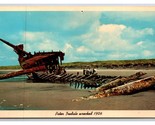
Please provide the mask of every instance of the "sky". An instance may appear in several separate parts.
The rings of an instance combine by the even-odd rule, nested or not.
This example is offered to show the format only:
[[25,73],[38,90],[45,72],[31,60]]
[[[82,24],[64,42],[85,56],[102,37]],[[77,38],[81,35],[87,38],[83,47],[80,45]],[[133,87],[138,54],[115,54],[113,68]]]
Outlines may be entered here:
[[[122,11],[57,11],[26,11],[28,12],[20,11],[0,11],[0,38],[4,39],[16,45],[20,44],[24,44],[24,49],[28,52],[34,53],[34,51],[57,51],[61,50],[65,53],[65,57],[64,62],[90,61],[109,60],[122,60],[145,59],[150,59],[155,58],[155,12],[150,12]],[[14,65],[18,65],[18,59],[17,55],[13,51],[13,49],[2,43],[0,43],[0,66]]]

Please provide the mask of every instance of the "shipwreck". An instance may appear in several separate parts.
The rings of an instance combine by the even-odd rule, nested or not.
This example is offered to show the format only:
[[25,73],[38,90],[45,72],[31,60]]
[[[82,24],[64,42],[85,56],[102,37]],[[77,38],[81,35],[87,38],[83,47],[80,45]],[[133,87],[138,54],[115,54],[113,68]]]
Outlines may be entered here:
[[0,39],[0,41],[11,47],[15,52],[18,56],[18,60],[20,65],[22,69],[18,71],[11,72],[6,74],[1,74],[0,76],[0,80],[14,77],[22,75],[27,75],[29,80],[30,79],[34,82],[42,82],[57,83],[55,82],[62,83],[66,83],[73,87],[73,84],[75,88],[83,88],[85,89],[94,88],[96,89],[95,93],[94,93],[87,97],[82,97],[79,99],[75,99],[72,101],[76,101],[93,99],[112,96],[117,95],[131,94],[137,92],[148,89],[154,86],[155,84],[155,76],[145,77],[144,77],[146,73],[140,72],[138,72],[132,75],[127,77],[121,76],[109,76],[99,75],[95,72],[92,73],[88,75],[89,74],[83,74],[81,75],[68,73],[62,65],[62,60],[63,62],[65,54],[61,51],[41,52],[34,52],[34,54],[25,51],[24,48],[23,44],[18,45],[14,45],[7,41],[2,39]]

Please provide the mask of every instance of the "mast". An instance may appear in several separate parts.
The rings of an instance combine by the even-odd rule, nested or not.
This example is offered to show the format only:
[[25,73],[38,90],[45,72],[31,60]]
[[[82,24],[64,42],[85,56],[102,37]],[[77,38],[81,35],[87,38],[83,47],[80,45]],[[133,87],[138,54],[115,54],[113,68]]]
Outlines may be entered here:
[[14,50],[18,55],[19,56],[23,56],[28,55],[26,56],[33,55],[23,50],[23,44],[18,45],[14,45],[7,41],[0,38],[0,41],[4,43],[14,49]]

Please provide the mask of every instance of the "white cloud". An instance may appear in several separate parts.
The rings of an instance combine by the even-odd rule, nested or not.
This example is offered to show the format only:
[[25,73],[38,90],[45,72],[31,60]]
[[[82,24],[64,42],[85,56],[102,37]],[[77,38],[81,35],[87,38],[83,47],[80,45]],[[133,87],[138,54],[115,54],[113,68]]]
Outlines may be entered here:
[[24,35],[26,36],[23,36],[27,39],[25,40],[32,41],[37,39],[37,36],[39,36],[43,33],[39,32],[34,32],[36,33],[29,32],[25,32]]
[[[99,25],[96,31],[94,28],[94,31],[86,34],[82,35],[82,39],[83,43],[87,44],[89,46],[94,50],[132,50],[136,48],[135,44],[132,44],[133,41],[135,41],[135,38],[140,38],[146,35],[153,35],[154,32],[152,28],[145,28],[141,30],[137,30],[130,27],[124,26],[126,25],[110,24],[104,24],[100,26]],[[143,43],[141,42],[139,43],[136,44],[139,45]]]
[[145,28],[140,30],[136,30],[136,29],[129,27],[127,27],[124,29],[124,33],[122,34],[124,34],[126,38],[131,38],[132,39],[142,37],[146,35],[153,35],[154,34],[154,30],[151,28]]
[[67,62],[82,61],[89,61],[96,60],[96,56],[95,58],[93,52],[90,51],[87,47],[83,46],[76,47],[71,44],[69,43],[71,42],[67,43],[66,43],[63,50],[65,53],[65,60],[63,61]]
[[143,55],[147,57],[148,56],[152,56],[154,54],[152,52],[148,50],[144,50],[143,53]]
[[[146,36],[147,35],[152,35],[154,34],[154,30],[151,28],[146,28],[139,30],[123,25],[113,24],[105,24],[101,25],[97,25],[99,26],[95,29],[81,36],[81,40],[83,44],[89,48],[92,52],[92,56],[95,56],[95,51],[102,51],[103,53],[100,53],[100,56],[107,59],[134,59],[144,57],[141,55],[141,51],[145,46],[145,42],[142,38]],[[150,52],[146,51],[145,50],[144,55],[150,56],[152,55]],[[141,39],[141,41],[137,42],[136,43],[136,39]],[[109,55],[103,56],[103,54],[104,52],[108,54]],[[83,47],[78,50],[81,51],[85,48]]]
[[[53,33],[49,32],[24,32],[26,33],[22,33],[22,41],[24,41],[24,38],[26,41],[25,50],[28,51],[32,52],[35,51],[50,51],[55,50],[57,51],[61,49],[61,48],[58,43],[58,42],[54,40],[53,35]],[[25,38],[26,37],[26,40]]]
[[[46,51],[51,51],[53,47],[54,46],[54,48],[57,48],[57,46],[56,45],[54,45],[55,43],[54,41],[48,39],[46,39],[44,41],[38,44],[38,48],[39,50],[46,50]],[[54,43],[54,44],[53,43]]]
[[84,46],[81,46],[77,48],[76,51],[80,53],[86,53],[90,50]]
[[127,50],[131,49],[131,45],[126,39],[122,39],[121,35],[123,34],[124,30],[127,27],[124,25],[108,24],[106,25],[104,25],[98,26],[97,30],[94,30],[94,32],[89,33],[82,36],[83,40],[83,42],[92,48],[92,50],[121,50],[119,49]]
[[[122,25],[110,24],[106,25],[104,24],[102,25],[98,28],[99,32],[104,33],[120,33],[122,30],[126,28],[126,26],[124,25]],[[118,34],[118,36],[119,35],[121,34]],[[116,34],[115,34],[115,35],[116,35]]]
[[75,50],[74,52],[75,48],[72,46],[73,45],[69,43],[71,42],[67,43],[69,42],[65,43],[63,50],[64,53],[65,51],[65,60],[63,61],[68,62],[72,62],[76,60],[76,62],[79,58],[74,55],[75,54]]
[[66,53],[71,51],[69,50],[73,50],[73,46],[69,43],[67,43],[64,45],[64,49],[62,50]]
[[64,62],[71,62],[82,61],[81,58],[82,57],[77,55],[77,51],[75,50],[78,50],[74,47],[73,46],[70,42],[68,44],[68,42],[64,45],[63,52],[65,52],[65,58]]
[[141,42],[137,42],[136,45],[139,46],[143,45],[143,41],[139,41]]
[[23,40],[25,40],[25,37],[28,42],[33,42],[38,40],[42,40],[42,41],[47,38],[52,38],[53,34],[52,32],[30,32],[26,31],[28,32],[23,32],[21,33],[23,37]]

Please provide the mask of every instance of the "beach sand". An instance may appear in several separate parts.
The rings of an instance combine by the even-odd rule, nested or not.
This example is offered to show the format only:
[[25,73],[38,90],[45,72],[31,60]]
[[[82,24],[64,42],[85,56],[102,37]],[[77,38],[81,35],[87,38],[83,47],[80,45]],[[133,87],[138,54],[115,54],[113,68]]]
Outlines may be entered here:
[[[38,110],[154,110],[155,108],[155,91],[154,89],[137,93],[136,94],[128,95],[114,96],[98,99],[89,100],[85,100],[78,102],[73,102],[72,99],[75,99],[83,96],[87,96],[91,94],[88,89],[76,89],[72,87],[71,88],[68,84],[46,83],[28,83],[25,81],[21,81],[19,82],[0,82],[0,108],[1,110],[12,109],[17,109]],[[113,70],[103,71],[99,70],[98,73],[102,74],[107,73],[109,75],[129,75],[134,73],[138,71],[136,70],[129,70],[111,71]],[[155,74],[155,70],[144,70],[146,71],[143,71],[149,73],[146,75],[151,75]],[[73,70],[71,71],[67,71],[70,72],[78,72],[74,70]],[[80,71],[81,73],[81,70],[77,70]]]

